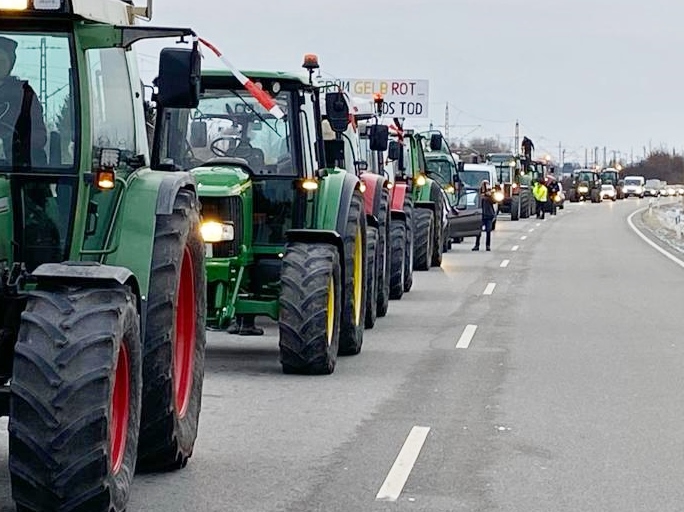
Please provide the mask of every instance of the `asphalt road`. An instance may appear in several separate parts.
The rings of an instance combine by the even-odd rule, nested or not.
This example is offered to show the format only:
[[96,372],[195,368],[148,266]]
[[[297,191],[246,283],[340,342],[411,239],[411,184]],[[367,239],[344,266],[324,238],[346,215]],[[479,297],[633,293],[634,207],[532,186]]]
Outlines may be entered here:
[[[276,328],[270,324],[264,338],[240,338],[210,332],[200,434],[195,453],[187,468],[174,474],[136,476],[129,511],[359,512],[544,511],[680,511],[684,509],[684,408],[680,397],[684,384],[684,344],[679,336],[684,328],[680,297],[684,282],[682,269],[641,240],[626,223],[628,215],[647,202],[633,199],[614,203],[568,205],[558,216],[512,222],[502,216],[494,234],[492,252],[471,253],[471,240],[453,247],[440,269],[417,273],[413,290],[400,301],[391,303],[389,314],[367,333],[361,355],[341,359],[332,377],[283,376],[278,362]],[[8,437],[0,441],[0,510],[12,510],[6,466]]]

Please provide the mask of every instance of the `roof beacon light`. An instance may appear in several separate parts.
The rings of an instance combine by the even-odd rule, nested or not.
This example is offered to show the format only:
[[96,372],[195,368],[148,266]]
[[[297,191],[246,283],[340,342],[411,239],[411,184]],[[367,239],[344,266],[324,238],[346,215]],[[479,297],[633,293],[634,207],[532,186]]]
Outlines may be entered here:
[[319,69],[320,67],[318,57],[316,54],[305,54],[304,59],[303,68],[309,70]]
[[271,114],[278,119],[282,119],[286,115],[273,98],[267,92],[260,88],[253,82],[243,74],[213,45],[204,39],[199,37],[199,41],[216,55],[229,69],[251,95]]

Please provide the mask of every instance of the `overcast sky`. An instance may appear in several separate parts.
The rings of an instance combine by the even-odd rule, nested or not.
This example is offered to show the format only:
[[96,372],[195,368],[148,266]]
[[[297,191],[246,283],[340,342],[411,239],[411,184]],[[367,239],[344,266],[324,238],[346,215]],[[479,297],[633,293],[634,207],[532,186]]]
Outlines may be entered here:
[[[624,158],[633,149],[635,156],[643,154],[643,147],[664,145],[682,152],[684,143],[684,3],[674,0],[342,0],[334,1],[306,0],[159,0],[155,2],[154,25],[190,26],[217,45],[241,69],[300,70],[303,53],[318,53],[325,76],[346,77],[409,78],[430,80],[430,120],[444,126],[444,106],[450,104],[452,137],[497,136],[511,141],[516,119],[520,119],[522,134],[530,136],[541,150],[557,156],[559,141],[567,150],[566,157],[584,161],[584,147],[621,151]],[[154,50],[145,45],[141,59],[145,71],[152,72]],[[208,59],[206,64],[213,66],[218,62]]]

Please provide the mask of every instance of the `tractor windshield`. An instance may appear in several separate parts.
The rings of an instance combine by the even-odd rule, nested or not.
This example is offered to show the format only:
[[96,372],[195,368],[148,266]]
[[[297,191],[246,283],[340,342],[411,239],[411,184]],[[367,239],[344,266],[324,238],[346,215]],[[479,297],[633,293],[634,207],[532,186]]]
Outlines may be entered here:
[[75,173],[75,108],[73,98],[72,64],[73,60],[72,38],[66,33],[0,32],[0,172],[31,173],[39,172],[52,174]]
[[592,182],[594,181],[594,177],[593,173],[589,172],[581,172],[577,174],[577,180],[581,182]]
[[180,139],[169,130],[161,143],[160,160],[161,164],[173,164],[184,169],[196,167],[215,158],[226,157],[241,158],[247,161],[254,174],[265,175],[293,176],[298,174],[293,161],[293,132],[289,119],[292,119],[292,92],[281,91],[275,98],[279,106],[287,114],[284,119],[277,119],[261,106],[246,90],[207,90],[203,94],[197,109],[167,112],[171,122],[168,127],[186,126],[185,135]]
[[442,156],[438,157],[430,156],[428,153],[427,158],[427,167],[429,175],[433,178],[441,185],[447,184],[451,182],[456,171],[453,161],[448,158]]

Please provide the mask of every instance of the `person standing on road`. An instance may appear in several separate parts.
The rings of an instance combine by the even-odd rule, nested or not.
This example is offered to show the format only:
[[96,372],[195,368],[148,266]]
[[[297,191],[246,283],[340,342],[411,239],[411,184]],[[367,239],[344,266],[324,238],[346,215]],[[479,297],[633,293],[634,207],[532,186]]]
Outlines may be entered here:
[[[491,251],[491,234],[496,213],[494,207],[495,202],[492,196],[492,189],[488,180],[482,180],[479,190],[479,198],[482,211],[482,228],[483,226],[486,234],[486,251]],[[475,245],[472,250],[475,251],[479,251],[482,230],[481,228],[476,238]]]
[[555,200],[556,195],[559,193],[560,189],[558,182],[553,174],[549,174],[547,177],[547,182],[548,198],[549,210],[552,215],[555,215],[557,211],[557,206]]
[[536,201],[536,219],[545,219],[545,206],[548,199],[548,190],[544,182],[543,178],[539,178],[535,183],[533,187],[533,195]]

